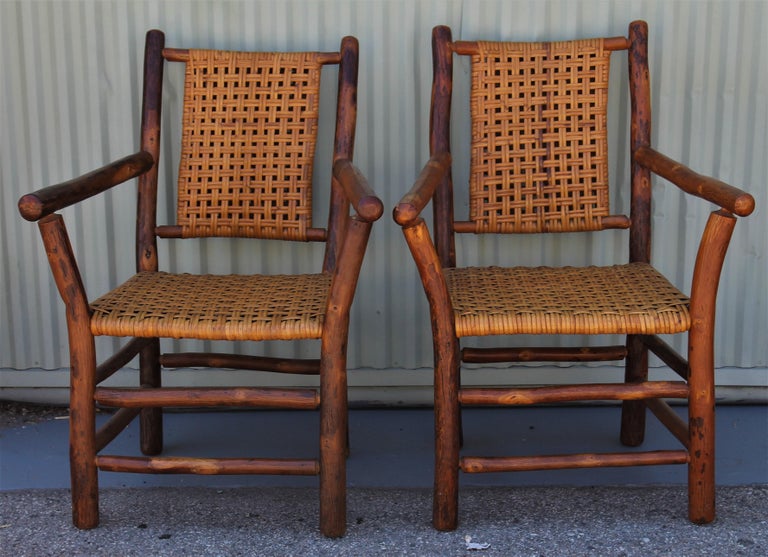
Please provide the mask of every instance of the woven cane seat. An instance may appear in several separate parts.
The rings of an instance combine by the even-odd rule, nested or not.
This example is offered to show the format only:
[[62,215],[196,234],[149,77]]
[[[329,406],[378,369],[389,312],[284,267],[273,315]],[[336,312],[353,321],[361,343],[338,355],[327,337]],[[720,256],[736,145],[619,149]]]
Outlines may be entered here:
[[608,267],[514,268],[489,267],[485,268],[445,268],[444,273],[452,301],[457,337],[473,336],[513,334],[662,334],[683,332],[690,328],[689,300],[650,265],[635,263]]
[[320,338],[331,280],[330,274],[286,275],[197,275],[142,272],[91,304],[92,310],[91,329],[94,335],[187,338],[211,340],[287,340],[301,338]]
[[607,139],[607,106],[610,51],[606,50],[602,39],[554,43],[476,42],[478,53],[472,57],[472,87],[470,101],[472,124],[470,184],[470,219],[475,225],[475,232],[516,233],[599,230],[603,227],[601,219],[609,214]]

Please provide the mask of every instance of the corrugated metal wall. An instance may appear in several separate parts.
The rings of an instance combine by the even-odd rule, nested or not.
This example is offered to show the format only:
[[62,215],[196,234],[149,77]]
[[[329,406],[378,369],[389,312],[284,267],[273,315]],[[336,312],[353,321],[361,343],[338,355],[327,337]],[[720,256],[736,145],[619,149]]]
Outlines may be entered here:
[[[0,201],[3,209],[0,235],[0,369],[66,368],[68,364],[63,309],[54,287],[35,226],[21,220],[15,208],[20,194],[70,178],[137,150],[144,32],[152,27],[165,30],[168,46],[260,50],[334,50],[345,33],[359,37],[361,50],[356,160],[389,209],[409,187],[427,156],[428,113],[431,78],[430,31],[435,24],[450,24],[456,38],[527,40],[624,35],[630,20],[641,18],[649,22],[655,145],[671,156],[750,191],[757,198],[758,211],[737,226],[722,279],[718,323],[717,365],[722,367],[765,368],[768,326],[766,245],[768,87],[768,3],[762,1],[538,1],[348,0],[252,2],[0,1],[1,122],[0,129]],[[432,355],[427,309],[417,274],[401,235],[387,214],[375,225],[356,300],[350,347],[350,367],[394,370],[430,367]],[[134,184],[128,184],[64,212],[90,295],[97,295],[133,273]],[[655,187],[654,262],[687,290],[692,271],[694,250],[711,207],[706,202],[684,197],[673,187],[659,182]],[[610,232],[583,245],[570,236],[461,240],[467,263],[500,254],[502,262],[602,263],[626,257],[626,236]],[[208,240],[197,246],[171,242],[160,254],[171,268],[217,272],[259,270],[267,264],[288,270],[315,269],[321,254],[304,244],[290,255],[269,243],[255,251],[249,243]],[[174,143],[180,133],[174,119],[180,111],[180,68],[170,68],[166,79],[161,180],[171,185],[179,157]],[[627,210],[627,122],[624,116],[612,122],[611,173],[620,193],[613,198],[617,210]],[[627,102],[626,63],[619,60],[612,76],[615,109]],[[456,148],[467,143],[468,123],[460,119],[454,131]],[[332,108],[335,74],[326,75],[323,103]],[[466,181],[466,155],[457,154],[457,185]],[[306,353],[305,345],[269,348],[272,354]],[[454,104],[457,110],[466,104],[466,92],[458,82]],[[458,78],[465,78],[468,68],[463,62],[456,65]],[[316,177],[323,188],[328,182],[327,167]],[[161,195],[161,213],[167,213],[170,197]],[[320,146],[318,157],[328,159],[328,144]],[[320,125],[327,135],[332,126],[328,119]],[[199,249],[208,262],[197,263]]]

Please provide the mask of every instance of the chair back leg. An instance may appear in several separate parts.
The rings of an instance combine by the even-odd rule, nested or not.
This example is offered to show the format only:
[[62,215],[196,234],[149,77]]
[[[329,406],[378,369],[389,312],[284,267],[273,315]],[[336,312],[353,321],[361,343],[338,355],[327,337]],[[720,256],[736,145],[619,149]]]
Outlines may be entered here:
[[[163,446],[162,408],[143,408],[140,417],[140,445],[142,453],[149,456],[161,454]],[[140,379],[142,387],[153,388],[161,388],[161,380],[160,349],[159,339],[152,339],[148,345],[140,352]]]
[[[646,412],[646,406],[644,401],[623,401],[622,406],[620,441],[626,446],[634,447],[642,444],[645,436]],[[625,365],[625,383],[642,383],[648,380],[648,350],[638,335],[627,335],[627,353]]]

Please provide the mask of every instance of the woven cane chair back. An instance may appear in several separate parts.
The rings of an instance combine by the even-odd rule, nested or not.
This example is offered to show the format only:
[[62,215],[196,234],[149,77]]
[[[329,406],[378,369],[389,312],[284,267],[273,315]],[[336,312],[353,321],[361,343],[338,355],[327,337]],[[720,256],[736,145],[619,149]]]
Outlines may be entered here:
[[603,229],[601,219],[609,213],[606,114],[610,55],[602,39],[552,43],[477,42],[477,53],[472,56],[470,107],[472,123],[470,186],[470,219],[475,225],[474,232],[517,233],[585,231]]
[[252,53],[200,50],[190,50],[186,70],[181,159],[178,183],[177,221],[184,237],[220,236],[304,240],[312,219],[311,193],[313,161],[317,131],[321,62],[317,53]]

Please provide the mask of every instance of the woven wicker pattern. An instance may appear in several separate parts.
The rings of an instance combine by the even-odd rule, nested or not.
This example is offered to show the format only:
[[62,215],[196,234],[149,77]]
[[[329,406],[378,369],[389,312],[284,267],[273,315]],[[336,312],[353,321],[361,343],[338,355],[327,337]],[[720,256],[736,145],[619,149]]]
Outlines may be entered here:
[[470,188],[470,218],[476,225],[476,232],[553,232],[595,230],[601,228],[600,218],[609,212],[607,153],[606,113],[610,52],[603,49],[603,40],[597,39],[559,43],[479,43],[480,54],[472,56],[472,89],[470,98],[472,121]]
[[458,337],[509,334],[656,334],[681,332],[690,329],[689,300],[648,264],[629,264],[607,267],[521,268],[448,268],[444,270],[452,302]]
[[316,140],[321,66],[315,53],[256,53],[192,50],[186,70],[182,147],[178,186],[177,220],[185,237],[202,236],[234,236],[304,240],[306,228],[311,227],[311,193],[312,165]]
[[214,340],[281,340],[320,337],[331,279],[329,274],[285,276],[196,275],[159,273],[138,273],[121,286],[92,303],[91,331],[96,335],[187,338]]

